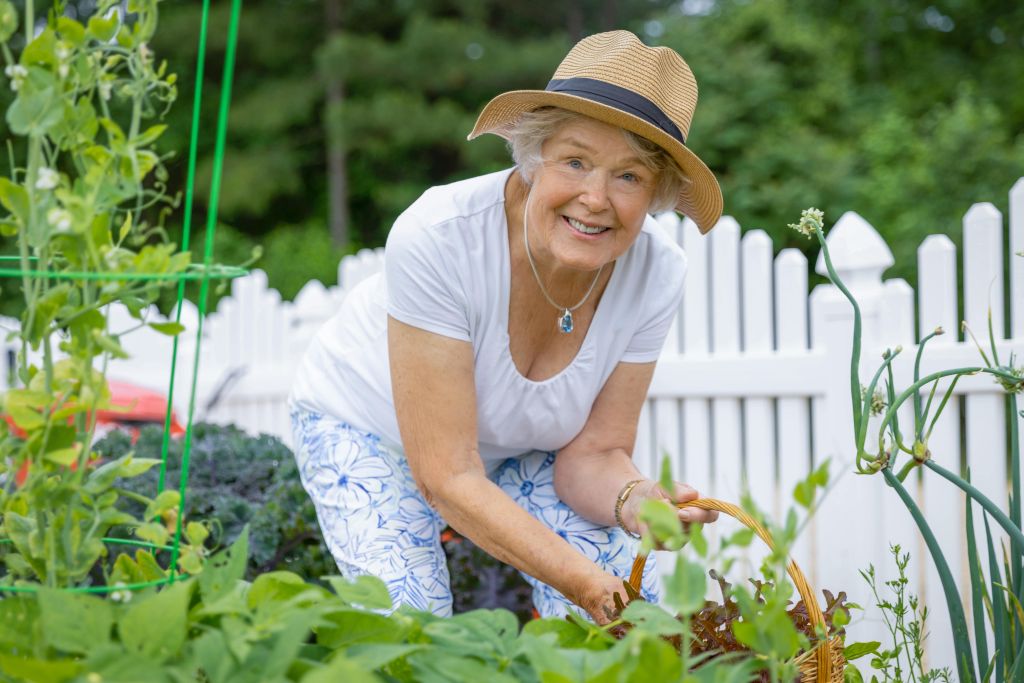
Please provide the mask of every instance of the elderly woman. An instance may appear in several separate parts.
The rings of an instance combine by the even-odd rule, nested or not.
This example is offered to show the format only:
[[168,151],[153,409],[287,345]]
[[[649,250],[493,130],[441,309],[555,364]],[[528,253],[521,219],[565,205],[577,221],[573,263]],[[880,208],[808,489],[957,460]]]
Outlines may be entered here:
[[[672,49],[647,47],[631,33],[619,31],[587,37],[571,50],[544,91],[514,91],[498,96],[485,107],[469,139],[490,132],[508,139],[515,168],[428,190],[398,218],[387,240],[384,273],[357,285],[312,344],[296,378],[291,401],[297,458],[304,485],[314,501],[324,535],[342,573],[382,577],[396,603],[450,615],[452,598],[439,532],[448,524],[496,558],[519,569],[534,586],[535,607],[546,617],[580,609],[605,623],[637,550],[640,505],[648,498],[684,502],[699,494],[680,482],[667,492],[638,472],[631,459],[640,411],[664,340],[681,301],[686,257],[649,214],[677,208],[707,233],[721,214],[722,198],[712,173],[684,144],[697,98],[696,82],[687,64]],[[678,513],[685,522],[712,522],[716,514],[689,508]],[[648,600],[658,599],[651,562],[642,583]]]

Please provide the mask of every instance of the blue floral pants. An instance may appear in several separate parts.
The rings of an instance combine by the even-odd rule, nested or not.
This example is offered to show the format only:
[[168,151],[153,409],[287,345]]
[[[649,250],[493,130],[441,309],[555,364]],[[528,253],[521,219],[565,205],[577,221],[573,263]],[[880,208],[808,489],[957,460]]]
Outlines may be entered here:
[[[385,581],[395,606],[403,605],[445,616],[452,614],[452,599],[448,569],[439,534],[447,524],[425,500],[414,482],[405,455],[383,445],[377,435],[356,430],[345,424],[314,412],[298,411],[291,415],[296,447],[295,455],[303,485],[313,500],[325,540],[343,576],[374,575]],[[582,518],[556,497],[553,482],[554,453],[535,451],[504,461],[494,475],[495,483],[518,504],[610,574],[627,578],[639,544],[617,527],[604,527]],[[533,604],[542,617],[563,616],[569,611],[586,616],[581,610],[549,586],[524,574],[533,589]],[[657,578],[651,554],[643,575],[642,592],[647,601],[658,602]]]

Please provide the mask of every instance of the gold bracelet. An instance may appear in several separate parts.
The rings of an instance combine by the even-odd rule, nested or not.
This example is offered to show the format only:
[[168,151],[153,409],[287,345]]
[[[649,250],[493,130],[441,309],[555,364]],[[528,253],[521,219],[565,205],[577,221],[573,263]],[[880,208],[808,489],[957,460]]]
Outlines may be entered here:
[[624,526],[621,514],[624,504],[634,488],[645,479],[636,479],[626,483],[620,491],[617,498],[614,509],[614,518],[619,527],[623,529],[629,536],[639,539],[640,535],[632,532]]

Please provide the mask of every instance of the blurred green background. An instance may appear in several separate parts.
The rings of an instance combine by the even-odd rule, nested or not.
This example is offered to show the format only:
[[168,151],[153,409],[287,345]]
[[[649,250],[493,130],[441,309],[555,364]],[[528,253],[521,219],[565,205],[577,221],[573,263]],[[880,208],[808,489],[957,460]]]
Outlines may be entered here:
[[[333,285],[339,256],[362,247],[383,245],[394,217],[427,187],[508,166],[508,155],[499,139],[464,140],[480,108],[494,95],[513,88],[543,88],[568,48],[583,35],[613,28],[631,29],[648,43],[672,46],[689,62],[700,84],[700,101],[688,142],[720,178],[727,210],[745,229],[764,228],[778,249],[812,245],[784,227],[809,205],[819,206],[832,221],[846,210],[856,210],[878,229],[893,250],[898,264],[886,274],[914,281],[916,247],[927,233],[948,233],[958,245],[962,215],[974,201],[991,201],[1005,213],[1009,188],[1024,171],[1024,2],[1000,0],[558,0],[524,3],[490,0],[245,0],[220,210],[216,258],[222,262],[243,262],[257,243],[265,248],[256,264],[288,299],[313,277]],[[169,163],[173,187],[183,188],[201,3],[165,0],[154,50],[179,76],[180,94],[163,145],[178,154]],[[203,226],[229,1],[213,1],[194,225]],[[70,3],[66,11],[88,11],[88,2]],[[181,221],[180,210],[170,221],[172,235]]]

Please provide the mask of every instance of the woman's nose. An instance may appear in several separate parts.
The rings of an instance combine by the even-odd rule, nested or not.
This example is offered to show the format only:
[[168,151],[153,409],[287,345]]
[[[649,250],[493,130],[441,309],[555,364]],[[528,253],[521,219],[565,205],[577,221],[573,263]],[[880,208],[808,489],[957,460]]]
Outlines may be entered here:
[[579,196],[580,201],[590,212],[597,213],[605,209],[609,205],[608,196],[608,185],[606,175],[600,172],[592,172],[587,175],[583,182],[583,186]]

